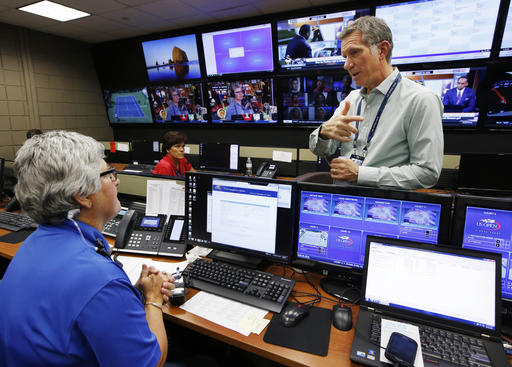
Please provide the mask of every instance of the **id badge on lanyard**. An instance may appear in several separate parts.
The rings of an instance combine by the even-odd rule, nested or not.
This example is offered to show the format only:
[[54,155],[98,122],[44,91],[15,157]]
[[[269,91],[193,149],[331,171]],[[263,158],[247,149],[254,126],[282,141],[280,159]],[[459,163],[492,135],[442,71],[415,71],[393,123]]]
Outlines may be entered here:
[[362,153],[365,155],[358,155],[354,153],[350,156],[350,159],[360,166],[361,166],[365,158],[366,154]]

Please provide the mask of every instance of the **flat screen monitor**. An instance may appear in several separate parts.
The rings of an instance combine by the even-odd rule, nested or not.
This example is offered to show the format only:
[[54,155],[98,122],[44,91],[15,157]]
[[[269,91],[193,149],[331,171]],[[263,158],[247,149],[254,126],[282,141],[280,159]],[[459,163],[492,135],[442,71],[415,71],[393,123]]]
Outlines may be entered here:
[[239,255],[257,259],[266,259],[274,262],[287,263],[292,255],[293,243],[292,237],[295,219],[295,198],[296,184],[290,181],[267,179],[243,176],[233,176],[204,172],[187,172],[186,179],[186,215],[188,231],[187,240],[189,244],[202,246],[235,255]]
[[484,122],[484,126],[488,128],[512,129],[512,68],[509,67],[508,69],[499,71],[495,70],[489,77],[489,81],[487,89],[485,91],[485,98],[487,105],[487,113]]
[[205,106],[202,91],[201,84],[183,84],[171,86],[154,86],[148,87],[149,95],[151,103],[153,116],[156,123],[175,124],[194,124],[207,123],[208,119],[207,110]]
[[469,67],[465,68],[438,69],[422,70],[416,70],[400,72],[403,76],[423,85],[438,95],[443,103],[444,107],[444,111],[442,121],[444,127],[476,127],[479,119],[479,114],[482,104],[482,98],[485,87],[485,80],[487,73],[487,67]]
[[236,172],[238,171],[239,151],[239,147],[237,144],[217,143],[200,143],[199,148],[199,168],[201,169],[217,171],[231,171]]
[[279,63],[282,70],[318,69],[325,69],[326,67],[339,66],[343,65],[346,59],[341,56],[341,40],[338,39],[343,28],[350,24],[354,20],[365,15],[369,15],[369,9],[360,9],[326,14],[315,15],[277,21],[278,54]]
[[508,14],[506,20],[500,51],[499,56],[502,57],[508,57],[512,56],[512,6],[509,5]]
[[512,302],[512,270],[511,266],[512,256],[512,198],[503,198],[463,195],[456,195],[453,219],[452,240],[453,244],[465,248],[500,253],[502,257],[501,279],[502,289],[502,298]]
[[158,141],[140,140],[135,140],[131,142],[131,150],[132,162],[140,164],[154,164],[159,162],[162,157],[162,153],[160,151],[160,144]]
[[202,34],[203,45],[207,76],[217,76],[229,74],[238,73],[273,71],[272,32],[270,23],[240,28],[235,28]]
[[274,96],[272,84],[273,79],[253,79],[249,80],[208,82],[207,87],[207,102],[209,101],[209,110],[213,124],[275,124],[278,122],[277,107],[274,101]]
[[299,183],[298,218],[296,241],[296,259],[305,266],[325,272],[333,279],[356,279],[361,275],[364,262],[366,239],[368,235],[402,239],[434,244],[448,242],[452,199],[452,195],[446,195],[393,190],[388,190],[354,186],[346,187],[327,185]]
[[288,78],[279,79],[278,88],[283,104],[283,124],[308,124],[317,125],[322,123],[329,119],[339,105],[351,91],[357,88],[348,74],[338,74],[334,75],[319,75],[312,77],[297,76]]
[[196,36],[195,34],[192,34],[142,42],[142,46],[147,70],[148,78],[150,82],[166,82],[178,80],[195,79],[201,78],[200,68]]
[[392,53],[392,64],[423,63],[445,61],[455,61],[473,59],[489,58],[500,4],[500,0],[449,1],[443,0],[420,0],[386,5],[376,6],[376,16],[385,20],[392,32],[394,45]]
[[120,90],[104,90],[103,93],[109,121],[112,124],[126,123],[137,124],[149,124],[153,123],[153,120],[147,90],[144,86],[144,88]]
[[460,157],[457,186],[458,190],[463,191],[480,194],[507,194],[512,195],[512,171],[508,168],[512,166],[512,154],[498,153],[462,153]]

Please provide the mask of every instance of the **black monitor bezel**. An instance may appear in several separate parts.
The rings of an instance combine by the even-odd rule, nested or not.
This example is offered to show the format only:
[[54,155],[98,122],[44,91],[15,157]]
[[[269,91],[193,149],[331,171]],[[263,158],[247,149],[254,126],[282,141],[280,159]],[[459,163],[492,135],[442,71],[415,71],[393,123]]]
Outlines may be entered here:
[[[134,151],[133,147],[133,143],[136,142],[136,144],[141,143],[148,143],[155,144],[153,143],[158,141],[156,140],[148,140],[142,139],[140,140],[132,140],[130,143],[130,154],[132,162],[132,163],[136,161],[137,163],[142,164],[156,164],[156,161],[159,161],[163,156],[162,152],[159,149],[159,152],[152,150],[152,153],[154,153],[154,157],[155,159],[152,161],[148,161],[144,160],[142,161],[133,159],[133,151]],[[159,146],[160,148],[160,144],[159,142]]]
[[[413,191],[382,189],[370,187],[356,186],[344,186],[324,184],[306,183],[298,183],[297,196],[297,206],[299,204],[301,197],[303,191],[314,191],[324,193],[357,196],[374,197],[384,199],[413,201],[420,202],[427,197],[431,199],[427,203],[441,204],[441,216],[439,219],[440,226],[437,244],[447,244],[449,241],[451,213],[453,198],[451,194],[442,194]],[[298,246],[297,240],[300,216],[300,207],[296,212],[296,218],[294,238],[294,253],[292,265],[301,268],[306,268],[315,271],[343,278],[357,279],[361,277],[363,269],[344,265],[338,265],[314,259],[304,259],[297,256]]]
[[185,178],[185,215],[187,226],[188,227],[190,223],[189,208],[189,196],[188,194],[190,178],[195,175],[211,176],[211,179],[216,178],[235,181],[244,180],[259,183],[269,183],[286,185],[290,185],[292,189],[291,194],[290,211],[291,209],[289,233],[294,235],[290,236],[290,242],[287,255],[283,253],[280,257],[255,251],[238,248],[231,246],[212,242],[208,243],[198,242],[191,240],[187,231],[186,244],[194,246],[200,246],[238,255],[242,255],[265,260],[271,262],[285,264],[290,264],[294,251],[294,238],[295,233],[294,226],[296,221],[297,199],[297,186],[296,182],[289,180],[270,179],[252,176],[250,177],[246,176],[232,175],[215,172],[187,172]]
[[[199,143],[199,169],[204,170],[216,171],[227,172],[238,172],[240,169],[239,165],[240,157],[240,145],[238,144],[215,142],[217,143]],[[224,146],[228,148],[229,149],[231,145],[238,145],[237,165],[237,169],[234,169],[222,167],[217,167],[202,165],[202,158],[204,154],[201,153],[204,145],[217,146]]]

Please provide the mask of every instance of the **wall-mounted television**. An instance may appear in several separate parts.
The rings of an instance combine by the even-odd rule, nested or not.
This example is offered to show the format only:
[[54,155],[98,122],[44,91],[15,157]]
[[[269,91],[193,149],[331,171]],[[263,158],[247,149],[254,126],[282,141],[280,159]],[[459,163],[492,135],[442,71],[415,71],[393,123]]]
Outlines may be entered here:
[[237,73],[273,71],[274,67],[273,62],[271,23],[265,24],[224,30],[202,34],[203,45],[207,76],[214,76]]
[[154,86],[148,87],[153,116],[156,123],[176,123],[180,124],[187,123],[208,123],[207,109],[204,105],[201,84],[199,83],[183,84],[171,86]]
[[309,16],[283,20],[277,22],[278,53],[279,63],[282,70],[312,69],[319,68],[323,69],[328,66],[338,66],[343,65],[345,60],[341,55],[341,40],[338,39],[343,28],[350,24],[353,20],[369,13],[369,9],[360,9],[333,13]]
[[508,14],[506,20],[506,24],[504,30],[501,46],[499,56],[502,57],[507,57],[512,56],[512,6],[510,5],[509,4]]
[[278,93],[282,96],[283,112],[283,124],[321,124],[331,117],[341,101],[343,101],[350,92],[357,88],[349,74],[340,74],[331,75],[318,75],[311,77],[294,76],[294,77],[280,79],[278,83]]
[[488,86],[485,92],[485,97],[487,104],[487,113],[484,122],[484,126],[490,128],[508,128],[512,129],[512,66],[504,70],[495,70],[489,77],[489,81]]
[[107,110],[108,119],[111,124],[126,123],[131,123],[135,124],[139,123],[148,124],[153,123],[153,121],[147,90],[144,86],[145,88],[117,90],[104,90],[103,93],[105,103]]
[[476,127],[478,122],[480,109],[482,104],[482,94],[485,87],[485,82],[487,67],[469,67],[467,68],[435,69],[425,70],[414,70],[401,72],[403,76],[423,85],[434,92],[439,95],[444,105],[443,122],[443,127]]
[[177,80],[196,79],[201,78],[199,59],[196,38],[195,34],[167,38],[142,42],[142,46],[144,54],[149,82],[163,82]]
[[385,20],[392,31],[394,44],[392,55],[392,64],[419,63],[489,58],[496,24],[500,0],[447,1],[443,0],[420,0],[386,5],[376,6],[376,16]]
[[207,101],[213,124],[219,124],[225,123],[229,124],[237,123],[248,124],[275,124],[278,122],[277,111],[277,107],[274,102],[272,79],[253,79],[249,80],[208,82],[207,87]]

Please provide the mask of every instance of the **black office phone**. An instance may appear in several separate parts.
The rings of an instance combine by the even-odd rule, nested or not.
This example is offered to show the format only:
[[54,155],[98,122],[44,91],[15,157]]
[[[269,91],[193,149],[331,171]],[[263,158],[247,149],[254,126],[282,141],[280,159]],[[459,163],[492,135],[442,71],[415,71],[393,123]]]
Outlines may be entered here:
[[184,255],[186,248],[184,241],[184,218],[179,216],[171,216],[169,221],[166,225],[167,216],[162,214],[154,216],[145,214],[136,210],[128,210],[120,222],[115,243],[115,248],[120,252],[179,257]]
[[122,219],[129,209],[125,207],[121,207],[121,209],[119,213],[112,219],[108,221],[103,229],[102,233],[109,236],[114,237],[118,236],[117,235],[118,230]]

